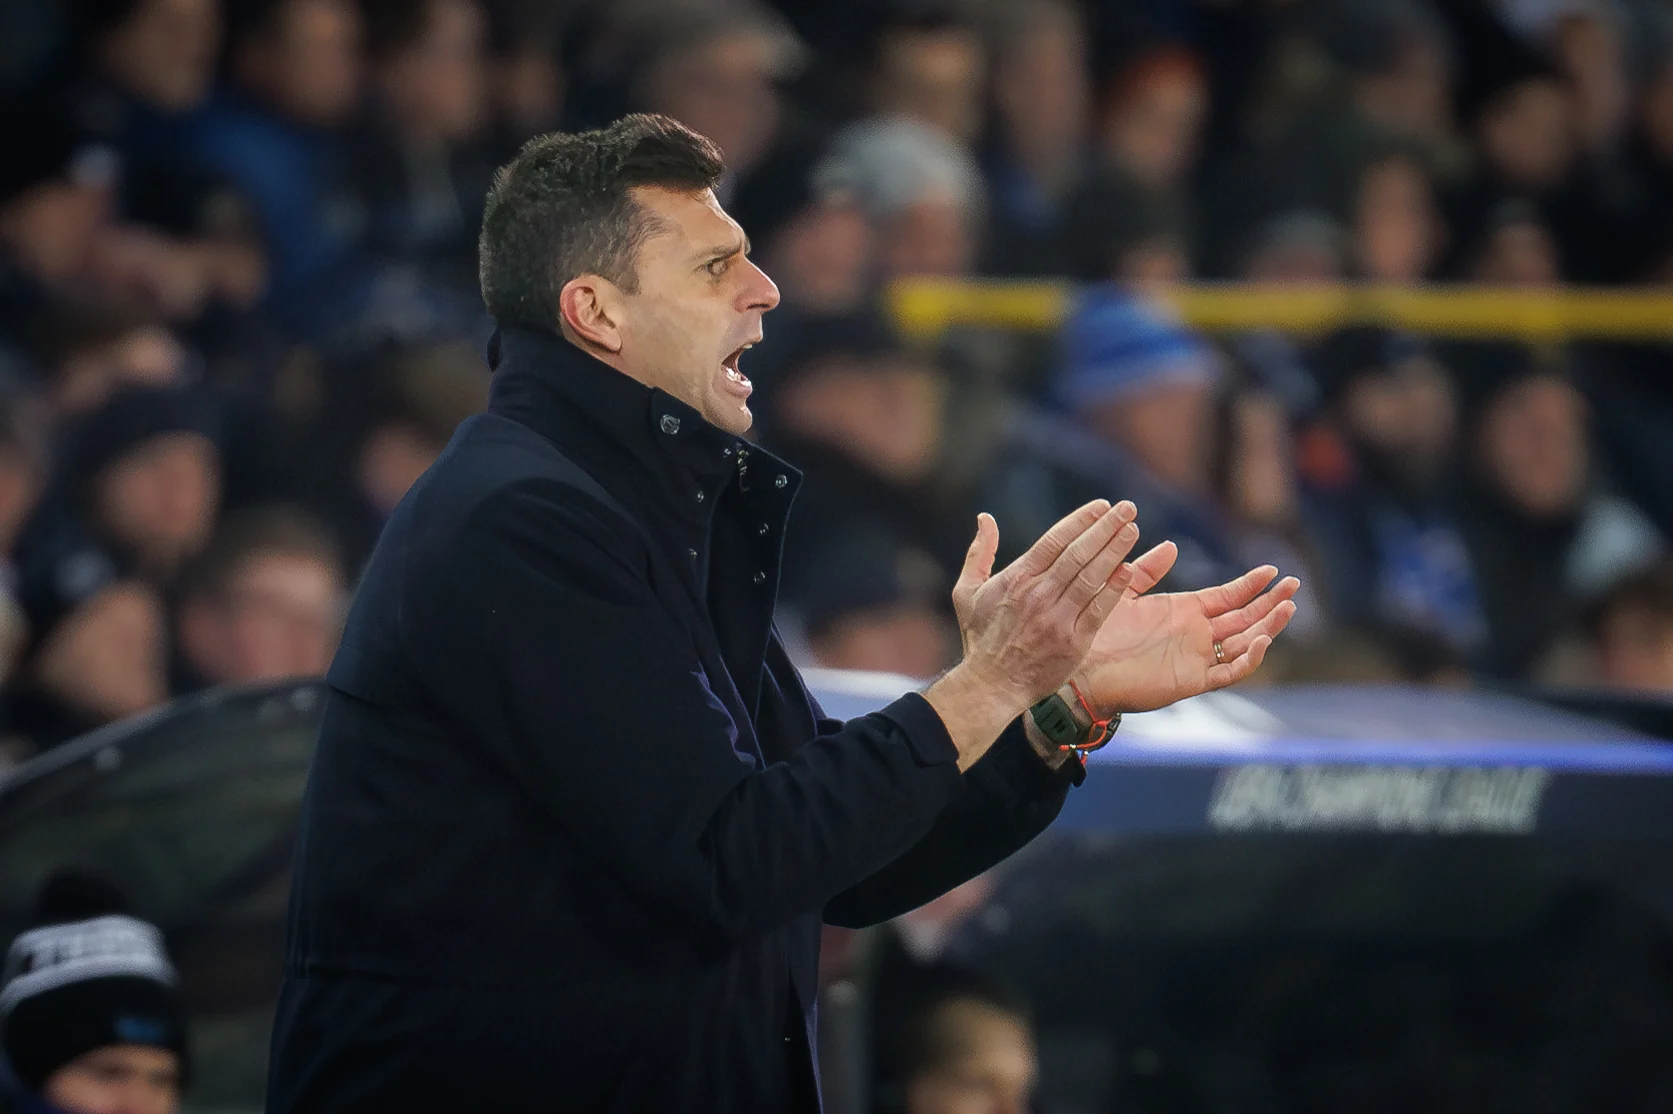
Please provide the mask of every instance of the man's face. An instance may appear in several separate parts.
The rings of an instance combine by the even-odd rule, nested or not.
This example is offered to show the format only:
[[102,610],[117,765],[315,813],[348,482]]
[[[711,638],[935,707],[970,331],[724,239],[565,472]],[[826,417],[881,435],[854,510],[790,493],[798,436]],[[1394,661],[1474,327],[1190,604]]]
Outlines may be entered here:
[[430,0],[425,33],[418,41],[381,65],[377,77],[383,95],[400,118],[401,125],[419,139],[456,141],[467,138],[479,129],[487,112],[487,16],[475,0]]
[[1481,118],[1481,137],[1489,160],[1502,177],[1518,188],[1540,191],[1560,185],[1570,172],[1578,152],[1573,99],[1567,87],[1554,80],[1529,81],[1501,97]]
[[1093,429],[1131,454],[1156,479],[1177,491],[1201,494],[1209,488],[1214,418],[1214,390],[1208,380],[1164,381],[1089,408],[1084,417]]
[[1066,23],[1039,29],[1004,54],[995,76],[995,98],[1008,143],[1018,151],[1079,155],[1090,115],[1091,99],[1085,44],[1077,29]]
[[953,28],[933,31],[901,31],[889,37],[881,52],[882,73],[879,100],[882,112],[901,114],[938,128],[957,142],[969,144],[978,139],[982,126],[982,94],[985,83],[985,59],[979,38],[969,30]]
[[1360,182],[1353,229],[1355,250],[1361,268],[1367,278],[1383,282],[1410,283],[1421,281],[1432,265],[1440,244],[1441,228],[1429,179],[1417,163],[1402,156],[1382,161],[1366,171]]
[[1454,390],[1445,370],[1431,357],[1420,355],[1409,358],[1384,371],[1360,376],[1347,390],[1342,401],[1344,421],[1350,437],[1364,451],[1373,455],[1410,481],[1422,487],[1436,479],[1450,460],[1457,433],[1457,407]]
[[353,113],[359,98],[361,25],[358,9],[344,0],[290,0],[278,16],[275,27],[262,42],[255,44],[252,60],[257,91],[282,113],[302,123],[326,128],[341,124]]
[[42,1092],[47,1100],[70,1114],[174,1114],[180,1106],[180,1064],[174,1051],[135,1045],[115,1045],[96,1049],[71,1062],[49,1077]]
[[1158,189],[1176,185],[1188,173],[1195,160],[1201,132],[1208,113],[1208,91],[1199,78],[1185,71],[1171,71],[1152,76],[1124,100],[1108,118],[1103,135],[1105,150],[1141,183]]
[[161,602],[152,590],[134,582],[120,582],[101,590],[50,631],[33,666],[37,682],[48,693],[82,713],[103,722],[131,716],[159,704],[167,698],[165,649],[166,625]]
[[743,351],[762,338],[762,316],[778,304],[780,292],[770,278],[747,257],[748,242],[741,227],[725,213],[710,190],[686,194],[660,188],[636,188],[634,199],[654,217],[655,229],[640,247],[637,261],[638,293],[627,294],[611,285],[604,292],[620,346],[615,361],[625,372],[686,402],[717,427],[736,435],[747,433],[754,419],[747,403],[753,387],[738,367]]
[[200,434],[180,432],[154,438],[109,467],[96,483],[95,500],[99,520],[119,541],[133,550],[144,562],[166,570],[200,551],[211,533],[220,493],[219,459],[213,442]]
[[235,576],[221,599],[182,616],[181,635],[195,666],[214,683],[250,683],[323,675],[330,662],[338,637],[343,586],[337,569],[308,555],[265,552],[251,557]]
[[1538,376],[1507,389],[1490,403],[1483,421],[1480,448],[1489,476],[1501,492],[1528,515],[1544,518],[1573,512],[1579,504],[1586,483],[1589,447],[1584,399],[1573,385],[1559,376]]
[[95,48],[99,63],[110,78],[134,95],[166,111],[181,111],[194,107],[206,97],[213,81],[221,30],[221,11],[215,0],[150,0],[140,4],[127,20],[104,37]]

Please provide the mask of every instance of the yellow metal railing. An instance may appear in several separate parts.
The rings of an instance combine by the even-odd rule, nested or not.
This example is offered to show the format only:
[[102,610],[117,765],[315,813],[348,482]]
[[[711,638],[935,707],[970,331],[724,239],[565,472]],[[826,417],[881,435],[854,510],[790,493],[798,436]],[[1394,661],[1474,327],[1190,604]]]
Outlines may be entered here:
[[[1606,339],[1633,341],[1673,341],[1673,290],[1565,287],[1550,292],[1466,286],[1389,287],[1350,285],[1317,287],[1199,284],[1182,287],[1175,300],[1186,321],[1210,333],[1268,329],[1311,335],[1350,323],[1385,324],[1432,336],[1467,338],[1515,338],[1527,340]],[[913,279],[900,282],[890,292],[890,305],[902,330],[916,339],[932,338],[953,325],[981,325],[1022,330],[1050,330],[1068,313],[1073,288],[1065,282]]]

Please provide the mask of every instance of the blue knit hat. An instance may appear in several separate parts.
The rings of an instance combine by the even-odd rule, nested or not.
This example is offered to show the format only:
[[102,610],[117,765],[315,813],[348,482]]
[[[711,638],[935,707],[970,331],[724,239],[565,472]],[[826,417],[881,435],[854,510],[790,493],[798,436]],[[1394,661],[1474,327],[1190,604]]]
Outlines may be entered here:
[[1080,295],[1061,333],[1062,358],[1053,393],[1071,410],[1112,401],[1166,384],[1214,384],[1221,378],[1222,358],[1211,344],[1161,308],[1118,287],[1105,285],[1088,289]]

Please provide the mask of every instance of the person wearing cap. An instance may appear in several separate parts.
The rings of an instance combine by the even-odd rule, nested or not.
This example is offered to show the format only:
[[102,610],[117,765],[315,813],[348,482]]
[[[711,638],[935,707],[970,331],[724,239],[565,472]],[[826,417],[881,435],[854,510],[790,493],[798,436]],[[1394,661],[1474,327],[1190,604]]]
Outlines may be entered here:
[[207,545],[218,513],[221,474],[216,413],[205,399],[187,388],[129,386],[67,429],[60,453],[59,489],[33,514],[18,543],[19,599],[32,632],[20,684],[7,694],[7,717],[13,727],[46,748],[95,727],[147,709],[167,699],[167,626],[161,594],[181,565]]
[[976,258],[986,207],[985,190],[979,166],[971,152],[937,128],[907,116],[872,117],[847,126],[834,137],[826,158],[814,172],[823,178],[849,183],[872,218],[878,231],[879,268],[883,278],[910,276],[958,276],[968,274]]
[[190,1070],[188,1009],[158,928],[127,913],[119,893],[94,878],[65,872],[50,879],[42,895],[36,924],[12,941],[0,977],[0,1114],[176,1114]]

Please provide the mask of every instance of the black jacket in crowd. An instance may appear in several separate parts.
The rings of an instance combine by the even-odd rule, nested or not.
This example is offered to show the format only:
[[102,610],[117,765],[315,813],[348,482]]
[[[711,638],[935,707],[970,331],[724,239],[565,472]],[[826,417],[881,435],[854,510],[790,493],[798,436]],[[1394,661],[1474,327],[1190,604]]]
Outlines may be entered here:
[[366,570],[336,660],[301,822],[284,988],[272,1048],[269,1114],[578,1111],[817,1111],[813,1033],[820,922],[863,927],[908,911],[989,867],[1028,842],[1056,816],[1079,764],[1050,772],[1015,725],[964,775],[934,709],[917,694],[847,724],[825,718],[791,664],[772,624],[783,531],[799,477],[789,466],[550,334],[507,328],[499,336],[489,412],[470,419],[393,515]]

